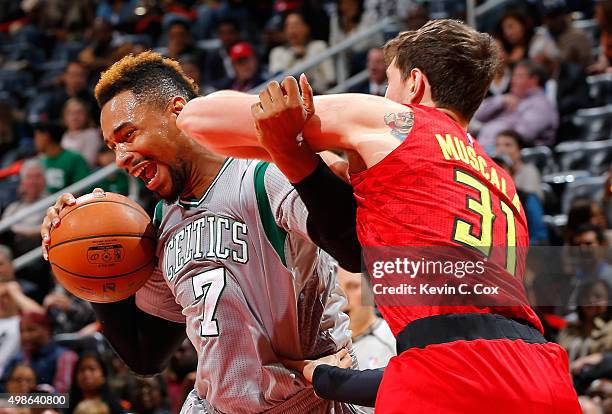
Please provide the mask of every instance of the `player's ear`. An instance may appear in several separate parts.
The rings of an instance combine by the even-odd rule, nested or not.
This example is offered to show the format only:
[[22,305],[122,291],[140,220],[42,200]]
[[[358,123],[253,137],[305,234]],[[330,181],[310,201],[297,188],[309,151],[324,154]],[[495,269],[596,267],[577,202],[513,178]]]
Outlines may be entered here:
[[418,104],[422,101],[426,90],[427,80],[423,72],[419,68],[415,68],[410,71],[408,92],[409,98],[409,103]]
[[178,116],[179,114],[185,106],[187,102],[186,101],[183,97],[177,96],[172,98],[168,106],[168,108],[174,115]]

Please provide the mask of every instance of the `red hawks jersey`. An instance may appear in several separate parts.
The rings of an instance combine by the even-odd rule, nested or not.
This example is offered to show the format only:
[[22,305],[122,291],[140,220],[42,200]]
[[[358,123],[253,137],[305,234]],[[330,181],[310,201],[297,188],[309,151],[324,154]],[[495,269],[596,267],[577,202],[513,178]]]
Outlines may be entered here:
[[[414,113],[414,122],[410,133],[400,146],[375,165],[364,171],[351,176],[357,203],[357,232],[364,251],[364,260],[371,277],[372,264],[379,258],[380,249],[394,249],[398,253],[418,246],[429,251],[427,260],[433,260],[440,249],[463,248],[487,263],[486,272],[480,276],[455,279],[454,290],[462,283],[464,290],[493,281],[502,288],[498,295],[490,295],[481,305],[472,300],[473,296],[462,302],[449,302],[448,288],[444,295],[429,295],[427,304],[406,305],[403,295],[381,295],[374,288],[375,298],[381,312],[395,335],[415,319],[436,315],[455,313],[492,313],[527,321],[542,331],[541,322],[528,304],[523,285],[527,247],[529,243],[527,221],[511,177],[489,157],[476,141],[451,118],[437,109],[420,105],[407,105]],[[422,286],[427,280],[412,279]]]

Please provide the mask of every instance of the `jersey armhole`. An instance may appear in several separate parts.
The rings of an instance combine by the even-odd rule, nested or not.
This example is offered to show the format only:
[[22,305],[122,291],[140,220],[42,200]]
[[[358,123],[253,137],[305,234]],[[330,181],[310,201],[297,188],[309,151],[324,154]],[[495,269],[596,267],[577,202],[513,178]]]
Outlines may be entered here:
[[285,252],[285,245],[287,233],[284,229],[278,226],[271,208],[265,185],[265,173],[270,163],[261,161],[255,166],[254,175],[254,185],[259,215],[266,235],[269,241],[280,258],[284,266],[287,266]]

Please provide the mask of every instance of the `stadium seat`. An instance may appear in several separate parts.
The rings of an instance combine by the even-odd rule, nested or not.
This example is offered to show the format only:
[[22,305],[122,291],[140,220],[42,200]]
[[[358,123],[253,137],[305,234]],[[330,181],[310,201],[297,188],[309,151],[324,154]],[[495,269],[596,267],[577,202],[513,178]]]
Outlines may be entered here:
[[605,106],[578,110],[573,118],[573,123],[581,130],[575,140],[584,141],[606,140],[612,138],[611,132],[612,130],[612,105],[607,105]]
[[565,142],[558,145],[555,149],[557,156],[559,166],[561,170],[587,170],[593,175],[600,175],[607,171],[612,161],[612,139],[606,141],[584,142]]
[[601,176],[590,177],[578,179],[572,182],[568,183],[563,195],[562,202],[562,212],[566,214],[569,210],[572,201],[576,198],[589,198],[596,201],[601,200],[603,194],[604,186],[607,178],[606,174]]
[[[542,183],[550,185],[550,189],[543,187],[545,199],[544,202],[546,203],[546,197],[551,200],[551,204],[547,206],[549,210],[545,210],[547,214],[558,214],[562,212],[562,203],[559,201],[562,200],[566,188],[569,183],[585,178],[591,177],[593,175],[587,170],[572,170],[568,171],[562,171],[552,174],[542,176]],[[547,196],[546,191],[550,192]]]
[[54,340],[60,345],[72,350],[77,353],[80,354],[87,351],[93,351],[103,355],[108,348],[108,347],[102,334],[98,333],[94,333],[93,335],[83,336],[73,333],[67,333],[65,334],[59,334],[54,336]]
[[51,61],[62,61],[65,63],[77,59],[80,52],[86,47],[86,43],[80,41],[71,40],[67,41],[61,42],[56,43],[51,56]]
[[563,245],[564,239],[564,231],[567,221],[567,215],[563,214],[558,214],[556,215],[544,215],[543,220],[548,229],[549,233],[549,240],[551,245],[555,246],[559,246]]
[[525,148],[521,150],[521,154],[522,160],[526,163],[532,163],[537,167],[541,174],[550,174],[556,171],[557,169],[553,154],[549,147],[543,146],[536,146],[538,147]]
[[587,82],[589,86],[589,90],[591,97],[597,104],[602,105],[607,105],[612,104],[612,73],[603,73],[605,74],[595,75],[587,77]]
[[543,182],[541,185],[541,189],[544,197],[543,202],[543,207],[545,214],[556,214],[560,212],[560,201],[558,196],[551,185],[551,184]]
[[0,90],[17,92],[22,91],[32,86],[33,82],[33,77],[29,72],[21,70],[4,69],[0,69]]

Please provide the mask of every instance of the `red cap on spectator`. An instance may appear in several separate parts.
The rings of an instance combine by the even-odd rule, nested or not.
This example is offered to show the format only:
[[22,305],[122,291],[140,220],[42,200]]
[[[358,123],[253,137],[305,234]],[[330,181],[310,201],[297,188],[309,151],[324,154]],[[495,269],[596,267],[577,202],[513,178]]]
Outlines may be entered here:
[[230,50],[229,55],[232,61],[236,61],[243,58],[251,57],[255,56],[255,52],[250,44],[246,42],[240,42],[233,46]]

